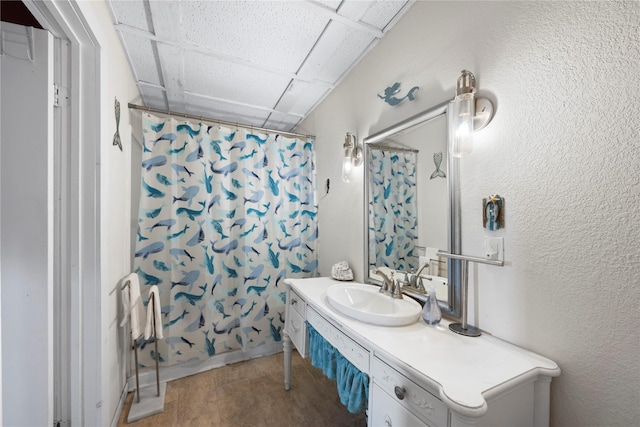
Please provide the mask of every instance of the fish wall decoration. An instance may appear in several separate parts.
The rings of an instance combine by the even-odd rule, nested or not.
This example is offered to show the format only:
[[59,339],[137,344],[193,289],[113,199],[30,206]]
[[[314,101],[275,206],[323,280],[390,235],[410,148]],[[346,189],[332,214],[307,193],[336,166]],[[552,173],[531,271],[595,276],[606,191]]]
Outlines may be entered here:
[[492,195],[488,198],[483,198],[483,226],[489,230],[494,231],[504,227],[504,198],[498,195]]
[[114,108],[115,112],[116,126],[116,131],[113,138],[113,145],[118,146],[122,152],[123,150],[121,140],[119,132],[120,110],[120,102],[115,98]]
[[433,158],[436,169],[436,170],[431,174],[430,179],[438,178],[436,177],[446,178],[446,174],[440,168],[443,158],[443,153],[441,152],[436,152],[438,153],[434,153]]

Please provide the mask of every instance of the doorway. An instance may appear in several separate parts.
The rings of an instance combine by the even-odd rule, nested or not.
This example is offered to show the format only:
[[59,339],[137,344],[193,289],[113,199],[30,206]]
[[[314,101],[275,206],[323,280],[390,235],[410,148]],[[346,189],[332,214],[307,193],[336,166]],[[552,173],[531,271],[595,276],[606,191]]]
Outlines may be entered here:
[[[56,71],[57,95],[52,84],[31,98],[45,98],[50,105],[57,100],[46,136],[46,148],[31,145],[27,154],[46,157],[46,168],[16,168],[12,161],[16,153],[5,155],[4,121],[6,110],[14,107],[5,107],[5,85],[1,88],[3,107],[1,174],[2,195],[0,220],[3,224],[0,234],[3,249],[10,246],[13,230],[4,216],[4,207],[14,205],[18,210],[22,199],[29,198],[31,193],[18,191],[24,183],[20,179],[30,179],[32,173],[38,174],[37,189],[46,188],[44,215],[39,216],[39,223],[46,223],[46,227],[39,229],[40,244],[31,246],[18,264],[0,249],[0,265],[2,294],[12,299],[1,298],[3,309],[16,302],[7,289],[24,279],[24,271],[40,270],[42,260],[33,261],[33,254],[38,250],[45,253],[46,278],[35,281],[41,286],[28,294],[31,299],[45,295],[36,305],[46,312],[37,323],[44,332],[32,325],[26,329],[9,317],[12,312],[1,312],[2,352],[3,359],[13,344],[5,334],[10,326],[21,332],[22,345],[26,348],[18,352],[26,364],[37,355],[46,359],[37,380],[13,371],[3,363],[2,398],[5,424],[38,425],[104,425],[110,422],[107,406],[102,401],[108,382],[104,375],[107,361],[103,360],[101,343],[106,329],[103,319],[102,272],[100,254],[101,237],[100,200],[100,162],[101,102],[102,96],[100,67],[101,43],[91,31],[91,17],[84,14],[82,2],[67,0],[48,2],[25,0],[24,4],[41,26],[50,33],[51,44],[59,49],[53,52],[52,68]],[[29,406],[18,421],[13,423],[11,396],[15,394],[15,381],[8,380],[17,376],[34,397],[44,382],[44,395],[24,400]],[[14,145],[25,144],[31,130],[29,125]],[[5,193],[5,185],[14,184],[17,197]],[[20,270],[20,279],[9,275],[13,270]],[[24,211],[30,214],[39,209],[30,207]]]
[[[54,354],[54,234],[56,215],[54,211],[53,164],[54,146],[53,77],[54,67],[53,38],[47,31],[2,21],[1,91],[2,95],[1,119],[2,123],[0,182],[1,208],[0,219],[2,318],[2,352],[3,390],[10,391],[3,394],[3,419],[6,425],[42,425],[54,418],[54,376],[62,374],[53,368],[59,354]],[[60,329],[55,334],[60,339]]]

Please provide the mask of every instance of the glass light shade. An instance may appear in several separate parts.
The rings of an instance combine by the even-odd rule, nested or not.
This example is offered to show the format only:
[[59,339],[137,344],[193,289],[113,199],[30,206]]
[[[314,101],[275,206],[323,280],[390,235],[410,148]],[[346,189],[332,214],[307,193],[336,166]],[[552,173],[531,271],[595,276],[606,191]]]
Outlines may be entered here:
[[453,102],[453,134],[451,140],[450,148],[451,154],[455,157],[462,157],[471,153],[473,148],[473,119],[475,111],[475,101],[473,92],[457,95]]
[[346,183],[349,183],[351,178],[351,173],[353,166],[351,150],[350,149],[346,149],[345,151],[345,155],[343,160],[342,169],[342,181]]

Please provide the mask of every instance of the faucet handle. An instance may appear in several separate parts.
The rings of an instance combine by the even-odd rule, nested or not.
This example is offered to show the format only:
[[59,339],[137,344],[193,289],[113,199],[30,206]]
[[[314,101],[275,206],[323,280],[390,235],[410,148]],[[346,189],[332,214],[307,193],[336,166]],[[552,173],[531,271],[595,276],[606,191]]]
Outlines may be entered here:
[[393,279],[392,281],[391,296],[392,298],[399,299],[403,299],[401,281],[398,279]]
[[413,288],[417,288],[419,275],[418,277],[415,272],[410,272],[406,274],[405,278],[405,282],[407,286]]

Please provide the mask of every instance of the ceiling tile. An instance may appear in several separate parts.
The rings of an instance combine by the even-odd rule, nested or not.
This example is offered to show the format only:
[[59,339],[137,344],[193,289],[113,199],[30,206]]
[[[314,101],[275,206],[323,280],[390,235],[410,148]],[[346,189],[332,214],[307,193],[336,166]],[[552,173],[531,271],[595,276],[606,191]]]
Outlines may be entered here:
[[186,52],[185,57],[185,90],[218,98],[228,99],[240,103],[260,106],[272,109],[289,84],[290,78],[222,60],[195,52]]
[[333,20],[316,45],[298,74],[305,79],[311,80],[316,79],[330,83],[334,83],[338,82],[345,72],[352,66],[353,62],[360,59],[360,56],[375,39],[374,37],[366,33],[359,32],[351,27]]
[[278,112],[299,115],[303,117],[307,115],[312,107],[314,107],[319,99],[323,98],[329,89],[329,87],[314,84],[301,81],[294,81],[289,86],[282,96],[275,108]]
[[333,10],[336,11],[340,5],[344,1],[340,0],[316,0],[318,1],[310,0],[315,3],[320,3],[325,6],[328,7]]
[[184,27],[184,35],[186,40],[219,52],[252,61],[256,63],[292,72],[296,71],[328,23],[329,18],[293,2],[268,1],[264,2],[181,2],[183,19],[189,19]]
[[276,112],[273,112],[266,123],[265,123],[264,127],[271,129],[277,129],[289,132],[293,131],[293,130],[302,119]]
[[242,123],[260,127],[262,127],[265,121],[269,117],[269,112],[262,110],[240,106],[206,98],[195,95],[188,94],[186,98],[187,106],[186,112],[189,114],[200,115],[211,118],[225,121]]
[[412,1],[309,0],[305,1],[264,1],[260,0],[214,1],[106,0],[111,9],[116,27],[119,31],[145,105],[161,109],[189,112],[196,115],[219,117],[224,120],[291,131],[311,111],[364,55],[370,48],[398,19],[400,10],[404,13]]
[[183,41],[183,31],[181,9],[179,1],[149,1],[149,5],[150,15],[153,21],[154,33],[159,38],[173,42],[179,43]]
[[170,110],[180,111],[185,108],[184,101],[184,96],[185,86],[184,81],[183,52],[181,48],[164,44],[158,43],[157,48],[161,63],[162,77],[167,96]]
[[153,42],[148,39],[129,33],[122,33],[122,36],[126,50],[132,62],[134,72],[138,80],[155,84],[162,85],[159,74],[157,58],[153,46]]
[[129,0],[125,1],[119,0],[109,2],[113,10],[117,23],[133,27],[149,32],[153,33],[153,24],[152,26],[147,2],[142,0]]
[[151,86],[139,85],[140,89],[142,97],[143,97],[145,106],[160,109],[170,109],[166,102],[165,92],[160,88],[155,87]]
[[374,2],[367,2],[372,4],[370,6],[361,18],[360,21],[373,26],[381,30],[385,30],[385,28],[393,19],[407,2],[405,1],[378,1]]
[[342,16],[346,17],[354,21],[359,22],[361,18],[371,6],[374,1],[362,0],[360,1],[346,1],[342,3],[337,12]]
[[383,31],[408,2],[404,0],[388,0],[386,1],[347,1],[343,2],[338,11],[339,14],[354,21],[366,24]]

